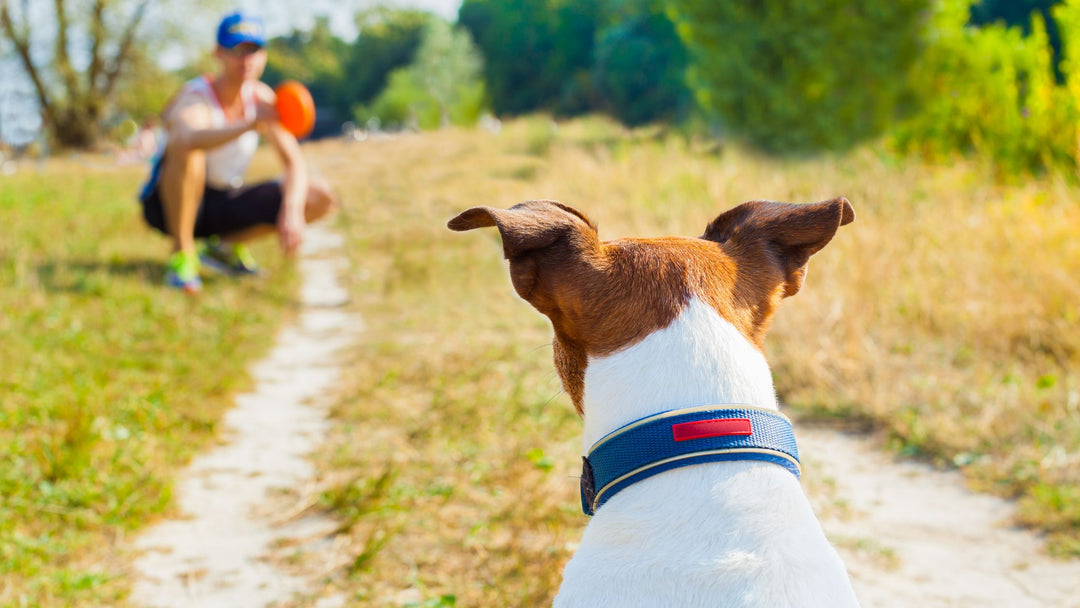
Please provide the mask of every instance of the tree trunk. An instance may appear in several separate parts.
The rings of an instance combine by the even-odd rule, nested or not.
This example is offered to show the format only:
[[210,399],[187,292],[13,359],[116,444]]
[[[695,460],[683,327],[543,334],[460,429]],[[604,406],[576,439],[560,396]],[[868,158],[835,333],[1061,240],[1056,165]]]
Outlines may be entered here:
[[65,108],[54,112],[48,126],[57,145],[61,147],[83,149],[92,148],[98,141],[101,135],[100,122],[100,116],[94,115],[85,108]]

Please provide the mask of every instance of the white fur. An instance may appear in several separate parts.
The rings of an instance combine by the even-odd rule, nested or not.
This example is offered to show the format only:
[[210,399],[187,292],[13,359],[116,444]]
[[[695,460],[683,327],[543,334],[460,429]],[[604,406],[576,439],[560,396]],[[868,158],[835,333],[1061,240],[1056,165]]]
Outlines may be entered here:
[[[578,551],[566,566],[563,582],[554,604],[556,608],[822,607],[839,608],[858,605],[843,565],[824,535],[796,478],[781,466],[757,462],[734,462],[697,465],[668,471],[632,485],[611,498],[590,521]],[[709,404],[747,404],[776,409],[776,398],[766,360],[735,328],[706,303],[694,298],[670,326],[613,355],[589,360],[584,384],[585,452],[602,436],[641,417],[672,409]]]

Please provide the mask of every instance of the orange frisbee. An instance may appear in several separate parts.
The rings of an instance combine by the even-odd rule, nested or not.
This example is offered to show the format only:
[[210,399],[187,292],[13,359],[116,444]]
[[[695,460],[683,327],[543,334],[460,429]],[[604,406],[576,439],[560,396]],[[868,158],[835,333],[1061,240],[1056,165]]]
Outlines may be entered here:
[[301,138],[309,134],[314,126],[315,118],[315,106],[311,94],[303,84],[293,80],[288,80],[279,84],[275,90],[276,96],[276,108],[281,125],[296,137]]

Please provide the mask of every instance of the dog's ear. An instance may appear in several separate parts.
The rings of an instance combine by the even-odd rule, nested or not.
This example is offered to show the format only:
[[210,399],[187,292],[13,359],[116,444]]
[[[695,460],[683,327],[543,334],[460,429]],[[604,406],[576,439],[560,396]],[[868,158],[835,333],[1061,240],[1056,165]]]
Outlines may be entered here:
[[709,224],[702,237],[720,243],[737,259],[765,255],[768,261],[778,265],[784,276],[784,297],[792,296],[799,291],[803,283],[809,258],[830,242],[838,228],[855,220],[855,214],[847,198],[838,197],[824,202],[808,204],[790,204],[756,200],[744,203],[720,215]]
[[534,250],[541,249],[549,246],[569,231],[582,228],[582,224],[595,234],[597,228],[585,215],[570,206],[551,200],[535,200],[521,203],[505,210],[482,206],[470,208],[449,221],[448,226],[451,230],[462,231],[483,227],[497,226],[501,234],[505,259],[513,259]]
[[505,210],[484,206],[470,208],[449,221],[448,228],[457,231],[496,226],[502,238],[504,257],[510,261],[511,277],[517,293],[546,313],[538,299],[542,294],[534,294],[542,262],[548,264],[565,261],[568,256],[580,256],[586,249],[599,247],[599,243],[595,224],[579,211],[556,201],[536,200],[521,203]]

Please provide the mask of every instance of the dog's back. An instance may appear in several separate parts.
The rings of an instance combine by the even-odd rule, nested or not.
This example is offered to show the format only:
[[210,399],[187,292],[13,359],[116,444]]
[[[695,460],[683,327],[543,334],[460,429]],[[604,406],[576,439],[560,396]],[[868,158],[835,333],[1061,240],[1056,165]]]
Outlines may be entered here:
[[[831,239],[837,228],[855,217],[845,198],[812,205],[786,205],[753,200],[716,218],[701,238],[632,239],[599,242],[594,225],[580,212],[551,201],[533,201],[506,211],[475,207],[450,222],[454,230],[498,225],[516,291],[551,319],[555,333],[555,362],[564,386],[584,418],[584,452],[625,426],[652,415],[696,406],[741,405],[768,411],[778,409],[770,372],[761,350],[764,334],[780,300],[801,289],[808,258]],[[842,563],[826,539],[794,474],[772,462],[726,461],[674,468],[631,483],[598,506],[577,552],[566,568],[556,607],[635,606],[853,606],[857,604]]]

